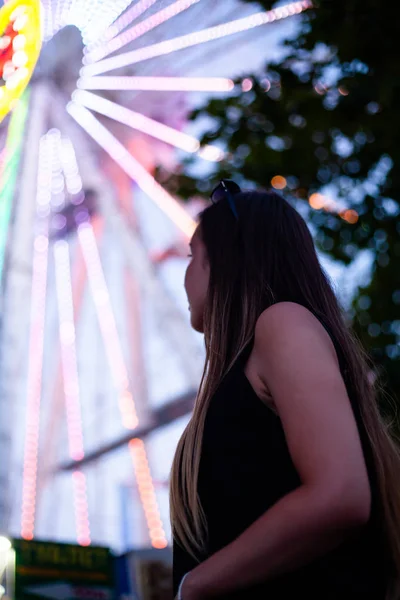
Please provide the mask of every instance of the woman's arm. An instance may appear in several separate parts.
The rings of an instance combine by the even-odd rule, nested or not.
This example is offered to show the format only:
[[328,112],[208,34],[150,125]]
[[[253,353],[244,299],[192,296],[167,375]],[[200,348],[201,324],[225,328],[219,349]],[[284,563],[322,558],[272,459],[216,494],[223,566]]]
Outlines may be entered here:
[[212,598],[267,580],[277,575],[297,568],[328,552],[339,544],[356,528],[366,523],[370,513],[370,491],[367,472],[355,420],[338,365],[336,354],[329,336],[315,317],[300,305],[282,302],[270,308],[261,315],[256,330],[254,355],[259,375],[271,392],[283,426],[291,456],[302,482],[299,488],[282,498],[234,541],[194,569],[184,582],[182,593],[183,600],[194,600]]

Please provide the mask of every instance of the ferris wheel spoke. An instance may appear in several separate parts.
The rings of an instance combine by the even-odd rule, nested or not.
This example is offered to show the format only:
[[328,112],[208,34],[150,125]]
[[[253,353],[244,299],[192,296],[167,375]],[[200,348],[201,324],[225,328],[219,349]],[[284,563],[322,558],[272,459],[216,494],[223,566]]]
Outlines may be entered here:
[[144,442],[140,439],[136,438],[129,441],[129,448],[135,472],[135,476],[137,481],[139,494],[148,528],[152,546],[158,549],[165,548],[168,544],[162,522],[157,501],[154,484],[151,474],[145,446]]
[[83,64],[90,64],[98,61],[110,54],[117,51],[126,45],[139,38],[189,8],[194,4],[198,3],[201,0],[176,0],[174,3],[161,10],[140,23],[132,27],[111,40],[94,49],[86,54],[83,60]]
[[166,77],[146,76],[98,76],[96,77],[84,77],[79,79],[77,83],[77,88],[87,90],[129,90],[152,91],[166,91],[175,92],[179,91],[216,92],[227,92],[233,90],[234,84],[232,79],[220,77],[178,77],[170,76]]
[[104,127],[88,109],[71,101],[67,106],[67,111],[81,126],[119,165],[138,185],[173,222],[177,225],[187,238],[190,238],[196,227],[196,223],[186,211],[154,178],[128,151],[117,139],[111,132]]
[[105,116],[109,117],[134,129],[140,131],[185,151],[191,153],[197,153],[203,158],[212,162],[222,160],[224,154],[220,149],[208,145],[201,147],[199,141],[195,138],[176,129],[158,122],[142,114],[126,108],[121,105],[86,91],[80,90],[76,90],[72,96],[73,101]]
[[[80,387],[78,374],[75,323],[73,309],[73,297],[70,264],[70,253],[68,241],[58,240],[53,247],[54,255],[56,290],[59,319],[59,331],[63,377],[63,388],[67,419],[67,432],[70,457],[74,460],[80,460],[84,457],[83,438],[83,432],[80,397]],[[87,545],[91,543],[86,484],[86,478],[83,472],[77,469],[72,473],[77,542],[81,545]]]
[[44,335],[45,329],[49,234],[49,220],[51,196],[52,170],[52,157],[55,151],[54,135],[50,133],[40,138],[37,178],[36,208],[37,216],[37,232],[34,240],[31,303],[31,312],[29,342],[25,441],[22,486],[21,537],[28,540],[34,537],[36,514],[36,497],[42,391],[43,381]]
[[125,12],[108,27],[98,38],[98,39],[88,44],[83,52],[88,53],[95,48],[104,43],[111,40],[130,24],[137,19],[158,0],[141,0],[134,4],[130,9]]
[[221,38],[284,19],[309,9],[313,6],[311,0],[302,0],[270,10],[257,13],[219,25],[207,28],[197,32],[188,34],[154,44],[102,60],[96,63],[85,66],[81,69],[81,76],[92,76],[167,54],[193,46]]

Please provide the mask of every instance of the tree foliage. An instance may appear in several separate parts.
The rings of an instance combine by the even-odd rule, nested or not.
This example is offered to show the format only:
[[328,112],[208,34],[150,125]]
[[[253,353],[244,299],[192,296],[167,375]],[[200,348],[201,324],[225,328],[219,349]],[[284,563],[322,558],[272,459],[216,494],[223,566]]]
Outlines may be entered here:
[[[309,211],[308,219],[316,234],[316,241],[320,248],[338,261],[349,264],[363,251],[369,251],[372,262],[371,277],[357,293],[351,311],[354,327],[367,350],[386,375],[391,389],[400,398],[400,133],[400,46],[397,42],[400,17],[400,5],[379,0],[349,0],[345,3],[329,0],[302,15],[298,36],[285,43],[284,56],[279,63],[267,64],[262,73],[247,73],[253,88],[244,92],[238,79],[233,94],[226,98],[213,98],[190,115],[194,121],[205,115],[213,118],[214,126],[203,135],[201,143],[221,142],[227,150],[227,158],[216,166],[209,180],[194,176],[190,159],[185,163],[181,173],[170,176],[166,185],[184,197],[207,192],[213,183],[221,177],[230,177],[248,185],[269,187],[276,174],[285,178],[287,185],[283,192],[295,198],[307,208],[309,200],[320,209]],[[271,9],[272,2],[263,0],[258,3],[265,9]],[[327,201],[327,197],[335,197],[335,202]],[[311,196],[320,191],[324,196]]]

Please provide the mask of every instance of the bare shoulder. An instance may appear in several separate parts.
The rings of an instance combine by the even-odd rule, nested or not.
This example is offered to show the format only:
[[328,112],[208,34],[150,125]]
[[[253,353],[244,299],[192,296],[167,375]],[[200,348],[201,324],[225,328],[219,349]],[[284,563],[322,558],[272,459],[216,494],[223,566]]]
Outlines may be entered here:
[[292,302],[280,302],[266,309],[260,316],[256,324],[254,350],[256,355],[260,353],[265,355],[270,353],[296,355],[299,360],[303,354],[311,355],[322,351],[336,360],[336,353],[330,337],[325,329],[315,315],[302,305]]

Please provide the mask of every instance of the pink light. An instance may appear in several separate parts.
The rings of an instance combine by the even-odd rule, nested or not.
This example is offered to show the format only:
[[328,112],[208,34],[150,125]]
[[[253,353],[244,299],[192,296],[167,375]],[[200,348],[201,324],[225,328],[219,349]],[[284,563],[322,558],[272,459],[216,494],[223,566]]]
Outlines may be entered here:
[[122,123],[127,125],[132,128],[143,132],[149,135],[188,152],[193,153],[201,151],[201,156],[206,159],[215,161],[223,159],[223,152],[217,148],[205,146],[202,149],[198,140],[192,136],[183,133],[176,129],[158,122],[140,113],[135,112],[118,104],[86,91],[78,90],[73,93],[73,101]]
[[40,411],[42,387],[42,376],[46,298],[48,259],[49,214],[50,210],[52,174],[52,157],[54,153],[56,133],[50,132],[41,138],[39,148],[36,203],[38,209],[42,209],[42,216],[37,218],[37,228],[33,248],[33,261],[29,347],[25,442],[23,472],[22,495],[21,535],[25,539],[32,539],[34,535],[36,503],[37,469],[39,445],[40,421]]
[[138,2],[122,15],[108,28],[100,38],[99,42],[92,44],[89,49],[97,45],[102,42],[110,40],[124,29],[131,23],[140,16],[158,0],[141,0]]
[[187,9],[200,0],[178,0],[141,22],[137,25],[122,33],[107,43],[96,48],[85,56],[83,63],[88,64],[95,62],[116,51],[131,42]]
[[196,223],[185,210],[146,170],[128,151],[87,109],[71,101],[67,106],[67,110],[70,114],[82,127],[119,165],[157,205],[181,230],[189,239],[192,235],[196,227]]
[[101,76],[97,77],[84,77],[78,80],[77,85],[78,89],[93,90],[134,90],[157,91],[192,91],[215,92],[224,92],[231,91],[234,87],[234,83],[231,79],[216,77],[156,77],[114,76]]
[[84,456],[79,383],[76,350],[76,337],[73,310],[69,247],[66,241],[60,240],[54,244],[54,254],[56,277],[56,285],[59,319],[59,330],[61,350],[61,359],[63,374],[63,380],[67,419],[69,454],[73,460],[81,460]]
[[87,488],[85,475],[80,471],[75,471],[72,475],[75,503],[75,514],[77,533],[77,540],[80,545],[87,546],[91,544],[90,529],[88,514]]
[[166,547],[168,543],[165,534],[160,516],[155,490],[149,467],[145,446],[142,440],[135,438],[129,442],[129,448],[133,463],[139,492],[147,523],[152,546],[160,549]]
[[[95,234],[92,226],[86,217],[78,227],[78,235],[92,293],[113,379],[119,393],[119,405],[124,426],[130,429],[136,428],[138,421],[135,406],[129,387],[128,377],[114,316],[97,246]],[[80,178],[78,166],[72,142],[66,137],[61,143],[61,160],[66,179],[67,189],[71,187],[68,179]],[[81,184],[76,191],[77,196],[82,195]],[[75,341],[75,331],[70,327],[69,331]],[[67,324],[73,327],[73,316],[71,321]],[[71,291],[71,312],[72,310],[72,289]]]
[[89,222],[85,222],[78,226],[78,236],[87,270],[88,278],[103,339],[113,379],[119,394],[119,405],[124,426],[129,429],[137,428],[138,422],[135,405],[130,391],[127,371],[124,360],[115,320],[108,291],[92,226]]
[[[67,429],[69,449],[69,454],[73,460],[81,460],[84,456],[83,433],[81,413],[80,394],[76,348],[76,334],[75,329],[69,246],[66,241],[61,240],[54,243],[55,278],[59,320],[59,331],[61,351],[61,363],[63,378],[63,383],[67,420]],[[77,472],[72,474],[76,528],[77,543],[84,545],[90,545],[90,536],[85,476],[81,473]],[[72,147],[71,140],[58,138],[57,159],[53,164],[53,172],[61,172],[65,175],[67,189],[71,188],[70,179],[77,176],[73,158],[70,153]]]
[[313,6],[311,0],[300,0],[284,7],[280,7],[264,12],[260,12],[250,16],[235,20],[216,26],[210,27],[200,31],[188,34],[141,48],[106,59],[102,60],[97,63],[83,67],[81,71],[81,76],[92,76],[125,66],[134,64],[155,57],[171,53],[175,51],[241,32],[297,14],[309,9]]

